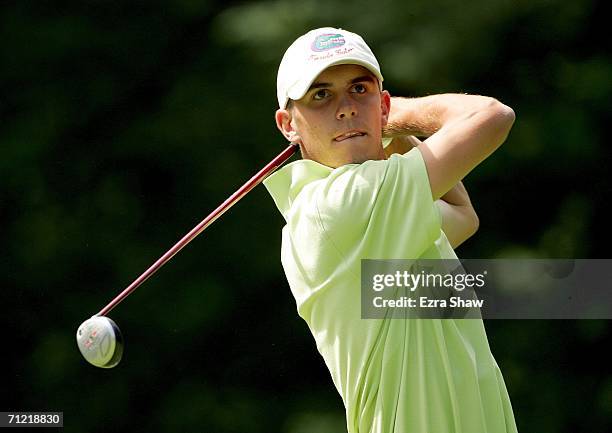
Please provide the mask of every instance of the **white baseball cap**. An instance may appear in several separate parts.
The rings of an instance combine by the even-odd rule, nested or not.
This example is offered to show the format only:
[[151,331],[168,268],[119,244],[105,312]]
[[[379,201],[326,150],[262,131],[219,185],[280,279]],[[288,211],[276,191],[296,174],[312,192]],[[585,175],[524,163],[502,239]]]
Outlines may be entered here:
[[285,109],[289,99],[297,100],[302,98],[318,75],[330,66],[345,64],[355,64],[365,67],[377,77],[381,88],[383,79],[377,59],[362,37],[354,33],[341,29],[326,27],[312,30],[296,39],[285,53],[278,69],[277,82],[277,95],[280,109]]

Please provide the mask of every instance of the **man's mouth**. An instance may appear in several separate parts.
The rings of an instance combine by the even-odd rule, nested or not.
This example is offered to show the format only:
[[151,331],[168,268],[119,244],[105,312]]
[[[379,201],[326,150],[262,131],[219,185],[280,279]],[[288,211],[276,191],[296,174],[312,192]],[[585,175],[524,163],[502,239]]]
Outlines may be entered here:
[[341,141],[355,137],[363,136],[367,135],[363,132],[359,131],[349,131],[347,132],[335,137],[334,140],[338,142]]

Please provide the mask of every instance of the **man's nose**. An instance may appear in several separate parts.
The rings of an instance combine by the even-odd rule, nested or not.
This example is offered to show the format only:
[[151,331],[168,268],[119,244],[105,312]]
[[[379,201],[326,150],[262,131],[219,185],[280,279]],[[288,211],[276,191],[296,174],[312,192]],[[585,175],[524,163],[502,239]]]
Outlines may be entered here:
[[336,116],[338,120],[340,120],[349,117],[354,117],[358,114],[356,106],[349,96],[345,96],[340,103],[337,112]]

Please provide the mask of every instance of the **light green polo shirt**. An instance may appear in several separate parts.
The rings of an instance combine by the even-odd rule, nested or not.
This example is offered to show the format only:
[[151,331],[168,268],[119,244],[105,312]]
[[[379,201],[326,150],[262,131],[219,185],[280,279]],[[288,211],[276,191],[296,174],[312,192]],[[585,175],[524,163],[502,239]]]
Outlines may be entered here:
[[425,164],[417,148],[403,155],[393,155],[387,160],[350,164],[333,169],[311,160],[299,160],[287,165],[263,181],[287,223],[282,231],[281,261],[300,315],[306,321],[345,405],[348,433],[490,433],[517,432],[508,394],[499,368],[491,353],[482,321],[478,319],[361,319],[360,259],[414,259],[457,258],[441,228],[440,217],[432,198]]

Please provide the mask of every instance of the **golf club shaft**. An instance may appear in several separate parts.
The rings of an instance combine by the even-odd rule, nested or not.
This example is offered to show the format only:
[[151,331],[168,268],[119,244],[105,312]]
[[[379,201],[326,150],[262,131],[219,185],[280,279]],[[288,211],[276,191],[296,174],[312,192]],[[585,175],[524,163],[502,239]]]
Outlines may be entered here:
[[104,316],[108,313],[159,269],[184,247],[196,237],[245,195],[293,155],[298,150],[298,145],[292,143],[282,152],[257,173],[204,219],[153,264],[99,312],[96,316]]

